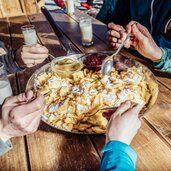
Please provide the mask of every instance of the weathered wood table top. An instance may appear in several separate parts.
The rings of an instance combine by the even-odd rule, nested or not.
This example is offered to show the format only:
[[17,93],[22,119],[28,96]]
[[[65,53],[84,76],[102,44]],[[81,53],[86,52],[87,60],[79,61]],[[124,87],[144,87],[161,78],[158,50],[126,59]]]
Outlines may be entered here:
[[[13,149],[0,158],[0,171],[23,171],[27,170],[40,171],[42,170],[47,171],[89,171],[93,170],[98,171],[100,164],[101,151],[105,143],[105,136],[103,135],[92,136],[84,135],[76,135],[58,131],[42,123],[41,122],[39,129],[36,133],[27,136],[14,138],[12,139]],[[159,95],[157,101],[153,107],[142,119],[142,126],[138,133],[131,144],[139,156],[137,163],[137,170],[150,171],[162,171],[171,170],[171,78],[162,77],[157,74],[156,76],[159,86]],[[52,55],[57,56],[65,55],[65,52],[61,46],[57,37],[52,30],[45,18],[42,14],[36,14],[36,15],[16,17],[6,19],[0,19],[0,38],[8,45],[15,49],[23,44],[23,39],[20,27],[26,24],[34,24],[36,28],[40,43],[41,43],[47,47]],[[72,44],[75,51],[79,53],[84,53],[108,50],[109,49],[106,43],[106,26],[93,18],[94,46],[87,48],[83,47],[81,43],[78,20],[81,16],[86,16],[82,12],[76,11],[75,16],[71,17],[67,16],[63,11],[53,11],[52,13],[59,26],[64,33],[66,37]],[[24,91],[29,78],[36,69],[40,67],[40,65],[34,68],[26,70],[9,76],[14,94],[18,94]],[[128,57],[135,58],[146,65],[147,62],[125,51],[121,52]],[[47,59],[45,63],[50,62]],[[148,64],[150,68],[152,67]]]

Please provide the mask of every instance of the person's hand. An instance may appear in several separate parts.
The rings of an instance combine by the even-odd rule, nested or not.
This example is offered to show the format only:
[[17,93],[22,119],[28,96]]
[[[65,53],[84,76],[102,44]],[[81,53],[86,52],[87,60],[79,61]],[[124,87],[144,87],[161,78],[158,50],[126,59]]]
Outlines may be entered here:
[[[127,32],[130,31],[131,31],[131,39],[126,43],[125,47],[128,48],[131,46],[129,45],[133,45],[138,52],[145,57],[146,57],[154,61],[156,60],[160,60],[162,56],[162,51],[157,45],[154,41],[151,35],[147,29],[147,28],[138,23],[134,25],[135,21],[131,21],[126,27]],[[125,39],[125,34],[123,34],[122,41]]]
[[121,104],[121,105],[111,117],[109,122],[108,125],[106,133],[106,142],[113,140],[115,140],[120,141],[129,145],[136,134],[141,125],[141,123],[138,117],[138,115],[142,108],[142,106],[138,104],[134,107],[132,107],[132,103],[129,101],[127,101]]
[[122,26],[114,24],[115,23],[109,23],[108,25],[107,40],[109,43],[109,45],[113,47],[114,48],[118,48],[120,45],[122,41],[121,40],[122,36],[123,38],[122,34],[126,31],[125,30]]
[[46,47],[39,44],[38,44],[34,46],[29,46],[25,45],[20,47],[15,54],[16,58],[16,61],[18,65],[22,68],[29,68],[41,63],[48,57],[48,49]]
[[40,120],[41,114],[43,113],[44,105],[44,97],[40,94],[33,94],[32,90],[17,96],[13,96],[6,98],[3,104],[2,105],[0,113],[0,137],[3,141],[7,141],[9,139],[13,137],[26,135],[27,134],[35,132],[37,130]]

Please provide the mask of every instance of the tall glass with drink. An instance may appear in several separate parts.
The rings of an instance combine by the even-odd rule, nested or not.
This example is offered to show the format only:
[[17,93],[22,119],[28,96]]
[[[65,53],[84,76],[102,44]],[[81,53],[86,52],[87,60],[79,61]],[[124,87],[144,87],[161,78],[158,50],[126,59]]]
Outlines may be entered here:
[[71,16],[75,13],[74,2],[74,0],[65,0],[65,3],[67,14]]
[[12,91],[10,83],[8,79],[7,74],[4,68],[4,64],[0,62],[0,104],[2,104],[6,97],[8,97],[12,95]]
[[79,21],[80,29],[81,33],[82,45],[85,46],[89,46],[93,45],[93,36],[92,25],[91,18],[81,17]]
[[34,25],[26,25],[21,27],[24,38],[24,41],[25,45],[36,45],[37,43],[37,37],[35,27]]

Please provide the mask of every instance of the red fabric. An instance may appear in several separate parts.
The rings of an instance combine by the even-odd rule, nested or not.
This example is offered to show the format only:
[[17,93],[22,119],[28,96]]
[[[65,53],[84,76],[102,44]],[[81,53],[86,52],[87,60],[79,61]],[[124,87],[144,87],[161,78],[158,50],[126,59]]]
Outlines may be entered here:
[[91,9],[93,7],[87,4],[88,3],[81,2],[81,6],[87,8],[87,9]]
[[54,0],[57,5],[62,8],[64,8],[65,4],[64,5],[64,0]]

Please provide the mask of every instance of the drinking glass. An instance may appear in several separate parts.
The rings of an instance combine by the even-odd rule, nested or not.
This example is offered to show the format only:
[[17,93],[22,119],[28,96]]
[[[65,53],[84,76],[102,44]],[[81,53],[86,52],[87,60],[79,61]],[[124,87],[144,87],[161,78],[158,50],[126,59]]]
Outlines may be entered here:
[[71,16],[73,15],[75,11],[74,4],[74,0],[66,0],[65,3],[67,14]]
[[4,64],[0,62],[0,105],[2,104],[5,98],[12,95],[12,91],[10,83],[8,79],[7,74],[4,68]]
[[93,38],[92,23],[91,18],[83,17],[81,17],[79,21],[79,24],[81,33],[82,45],[85,46],[89,46],[93,45]]
[[33,45],[37,44],[37,37],[35,27],[34,25],[24,25],[26,26],[22,26],[21,29],[24,37],[24,41],[26,45]]

